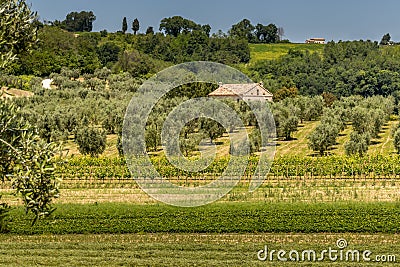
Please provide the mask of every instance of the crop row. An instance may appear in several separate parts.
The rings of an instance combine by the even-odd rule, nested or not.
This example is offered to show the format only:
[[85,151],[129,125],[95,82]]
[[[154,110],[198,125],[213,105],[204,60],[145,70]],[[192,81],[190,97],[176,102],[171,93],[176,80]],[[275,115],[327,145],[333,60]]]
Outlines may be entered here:
[[31,221],[24,213],[23,208],[19,208],[12,211],[16,215],[10,226],[12,233],[19,234],[71,234],[94,233],[246,233],[285,232],[311,233],[330,232],[335,233],[352,232],[375,233],[398,233],[400,229],[400,205],[393,203],[325,203],[307,204],[303,203],[291,204],[279,203],[275,204],[255,203],[218,203],[196,208],[183,208],[168,206],[160,204],[148,205],[137,205],[117,203],[89,204],[82,205],[74,204],[57,205],[57,209],[50,219],[38,222],[34,228],[30,226]]
[[[321,157],[284,157],[276,158],[273,162],[268,177],[272,179],[277,178],[307,178],[311,177],[336,178],[395,178],[400,177],[400,157],[396,155],[392,156],[380,156],[356,157],[341,156]],[[87,180],[130,180],[137,177],[139,169],[134,169],[132,174],[127,166],[126,161],[122,158],[71,158],[58,169],[58,176],[64,180],[84,181]],[[152,163],[160,176],[173,179],[176,178],[188,177],[193,180],[212,179],[222,174],[228,165],[229,158],[222,158],[216,160],[206,168],[197,172],[192,172],[180,169],[171,164],[166,158],[152,158]],[[248,162],[246,172],[239,174],[246,178],[250,178],[254,173],[258,164],[258,157],[252,157]]]

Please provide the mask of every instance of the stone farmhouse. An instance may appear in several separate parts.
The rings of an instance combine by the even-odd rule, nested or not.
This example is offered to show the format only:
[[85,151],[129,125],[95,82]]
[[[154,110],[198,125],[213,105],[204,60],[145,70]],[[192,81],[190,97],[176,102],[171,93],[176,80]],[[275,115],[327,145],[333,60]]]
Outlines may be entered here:
[[218,89],[209,94],[209,97],[220,98],[226,98],[236,100],[238,101],[242,99],[246,101],[248,100],[263,101],[268,101],[273,102],[273,94],[263,87],[262,83],[237,84],[224,84],[220,83]]
[[308,44],[325,44],[325,38],[310,38],[312,39],[307,39],[306,42]]

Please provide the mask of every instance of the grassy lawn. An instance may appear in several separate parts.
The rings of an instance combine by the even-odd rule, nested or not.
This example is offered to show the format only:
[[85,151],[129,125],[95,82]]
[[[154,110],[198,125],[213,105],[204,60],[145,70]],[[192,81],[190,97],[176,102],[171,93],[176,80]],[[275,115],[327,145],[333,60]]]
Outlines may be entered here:
[[[107,234],[95,235],[46,235],[32,236],[6,235],[0,236],[0,265],[5,266],[145,266],[325,266],[331,262],[297,263],[289,262],[285,263],[277,261],[276,255],[273,262],[257,260],[257,252],[266,246],[277,250],[282,249],[289,251],[293,249],[298,251],[307,250],[321,251],[330,247],[335,248],[337,239],[345,239],[348,243],[349,249],[372,250],[373,256],[380,255],[395,255],[399,260],[400,239],[399,235],[389,235],[381,234],[377,235],[355,234],[328,234],[321,234],[125,234],[111,235]],[[354,262],[334,262],[333,266],[376,266],[376,263]],[[399,266],[395,263],[388,263],[383,266]]]

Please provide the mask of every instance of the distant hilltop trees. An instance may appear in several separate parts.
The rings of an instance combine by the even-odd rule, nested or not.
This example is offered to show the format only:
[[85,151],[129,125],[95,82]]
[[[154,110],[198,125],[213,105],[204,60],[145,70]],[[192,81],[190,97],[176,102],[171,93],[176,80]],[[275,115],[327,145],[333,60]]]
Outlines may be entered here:
[[92,11],[83,11],[79,12],[72,12],[67,15],[65,20],[61,21],[54,21],[54,26],[58,26],[61,28],[71,32],[91,32],[93,29],[93,23],[96,19],[96,17]]
[[[255,26],[247,19],[243,19],[243,20],[233,25],[226,34],[220,31],[216,35],[246,40],[250,43],[276,43],[282,41],[282,37],[284,36],[284,29],[272,23],[265,25],[259,23]],[[161,33],[175,37],[181,34],[186,34],[194,32],[203,32],[209,37],[211,33],[211,27],[209,24],[201,25],[191,20],[178,16],[164,18],[160,21],[159,30]],[[56,26],[71,32],[91,32],[93,29],[93,23],[96,19],[96,17],[92,11],[83,11],[79,12],[71,12],[67,15],[65,20],[61,21],[56,20],[53,22],[49,21],[45,21],[45,24]],[[139,20],[136,17],[132,22],[132,30],[135,35],[137,34],[140,28]],[[122,28],[119,32],[125,34],[128,29],[127,17],[124,17],[122,23]],[[150,26],[146,29],[146,34],[154,34],[154,28]]]

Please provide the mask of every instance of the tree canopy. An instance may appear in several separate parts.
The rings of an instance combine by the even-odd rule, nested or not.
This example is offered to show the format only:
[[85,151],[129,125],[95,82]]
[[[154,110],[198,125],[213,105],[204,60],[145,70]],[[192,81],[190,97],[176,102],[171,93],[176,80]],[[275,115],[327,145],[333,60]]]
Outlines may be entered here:
[[20,53],[28,51],[35,44],[37,37],[37,29],[34,22],[37,18],[36,14],[31,12],[25,1],[21,0],[1,0],[0,5],[0,71],[14,60]]
[[59,23],[61,27],[71,32],[91,32],[93,28],[93,23],[96,19],[96,17],[93,12],[94,11],[83,11],[79,12],[71,12],[67,15],[65,20]]

